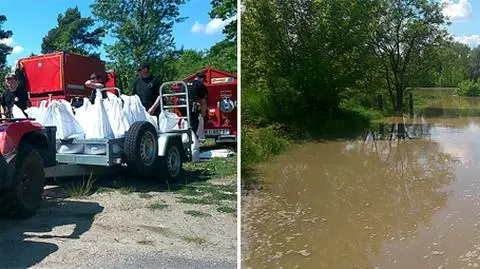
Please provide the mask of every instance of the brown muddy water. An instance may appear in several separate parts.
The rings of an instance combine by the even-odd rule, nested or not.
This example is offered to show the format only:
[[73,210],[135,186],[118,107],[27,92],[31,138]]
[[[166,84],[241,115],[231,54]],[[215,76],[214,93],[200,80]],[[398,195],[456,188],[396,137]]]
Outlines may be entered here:
[[[242,252],[244,268],[332,268],[336,269],[391,268],[480,268],[480,117],[453,117],[418,117],[414,119],[388,119],[382,124],[376,124],[357,139],[329,141],[301,145],[260,168],[266,184],[263,190],[249,198],[245,205],[246,212],[242,219],[244,247]],[[437,116],[443,113],[432,113]]]

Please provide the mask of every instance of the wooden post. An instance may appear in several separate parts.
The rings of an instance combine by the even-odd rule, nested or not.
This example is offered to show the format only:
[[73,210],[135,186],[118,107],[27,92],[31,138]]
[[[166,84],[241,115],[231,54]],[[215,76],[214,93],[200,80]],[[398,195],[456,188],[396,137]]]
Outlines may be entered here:
[[413,117],[414,113],[414,107],[413,92],[410,91],[409,94],[409,111],[410,117]]

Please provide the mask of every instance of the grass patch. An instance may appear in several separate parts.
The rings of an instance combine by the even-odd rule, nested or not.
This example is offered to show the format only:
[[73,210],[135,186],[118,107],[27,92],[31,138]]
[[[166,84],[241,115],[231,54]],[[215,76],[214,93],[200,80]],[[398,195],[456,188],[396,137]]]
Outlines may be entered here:
[[197,236],[181,235],[183,236],[180,236],[181,239],[188,243],[194,243],[199,245],[203,244],[207,242],[204,238]]
[[234,201],[237,199],[236,188],[235,184],[227,185],[215,185],[203,182],[195,182],[185,186],[181,189],[177,191],[177,193],[188,197],[180,197],[179,202],[183,203],[194,204],[219,204],[223,201]]
[[109,193],[117,191],[113,188],[105,187],[101,187],[97,189],[96,192],[97,193]]
[[161,210],[165,209],[170,205],[166,204],[158,203],[153,203],[148,206],[148,208],[151,210]]
[[225,213],[232,213],[236,214],[237,210],[234,208],[223,206],[219,207],[217,209],[218,212]]
[[121,187],[119,190],[121,194],[126,195],[130,194],[136,190],[132,187]]
[[94,193],[93,188],[94,185],[97,179],[93,177],[93,173],[91,173],[89,177],[85,178],[84,176],[81,180],[72,180],[68,183],[61,183],[59,184],[60,186],[66,194],[70,197],[83,197],[88,196]]
[[214,202],[210,199],[208,197],[196,198],[191,198],[181,197],[179,200],[180,203],[193,204],[202,204],[206,205],[210,204],[214,204]]
[[148,245],[153,246],[154,244],[154,242],[149,240],[141,240],[136,242],[141,245]]
[[210,214],[199,211],[193,210],[187,210],[183,212],[188,215],[190,215],[196,217],[207,217],[211,216]]
[[150,199],[154,196],[153,195],[146,193],[140,193],[137,195],[141,198],[146,199]]
[[[235,176],[237,172],[237,157],[235,156],[225,158],[214,158],[210,160],[204,162],[192,163],[186,163],[184,166],[188,176],[189,171],[191,173],[197,171],[201,171],[199,177],[210,178],[222,178],[230,176]],[[198,181],[187,176],[185,180],[186,184],[189,182]]]

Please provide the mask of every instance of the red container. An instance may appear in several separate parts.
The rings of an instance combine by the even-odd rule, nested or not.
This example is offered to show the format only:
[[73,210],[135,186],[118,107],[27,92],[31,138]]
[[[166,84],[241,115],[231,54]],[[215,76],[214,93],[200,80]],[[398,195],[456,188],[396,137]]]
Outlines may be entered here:
[[26,86],[30,96],[33,106],[38,106],[41,100],[49,99],[50,94],[52,99],[65,99],[69,101],[74,98],[79,97],[81,98],[90,96],[92,89],[85,87],[84,84],[89,78],[92,73],[96,72],[102,76],[104,82],[108,75],[107,87],[113,87],[115,84],[115,74],[105,74],[105,63],[98,58],[83,56],[71,53],[63,52],[54,53],[29,57],[20,59],[18,63],[23,65],[26,82]]

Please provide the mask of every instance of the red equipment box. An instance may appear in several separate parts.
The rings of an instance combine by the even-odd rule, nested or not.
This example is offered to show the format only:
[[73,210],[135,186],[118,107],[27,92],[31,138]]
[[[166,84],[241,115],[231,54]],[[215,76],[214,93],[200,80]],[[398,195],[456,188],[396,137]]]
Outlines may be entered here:
[[29,93],[33,106],[38,106],[41,100],[49,99],[50,94],[52,99],[63,99],[70,100],[76,97],[82,98],[90,96],[92,90],[84,86],[85,81],[89,79],[91,73],[96,72],[102,76],[102,80],[105,81],[108,75],[107,87],[113,87],[115,84],[115,74],[105,74],[105,63],[99,59],[94,57],[88,57],[66,52],[58,52],[54,53],[29,57],[20,59],[18,63],[23,65],[26,87]]

